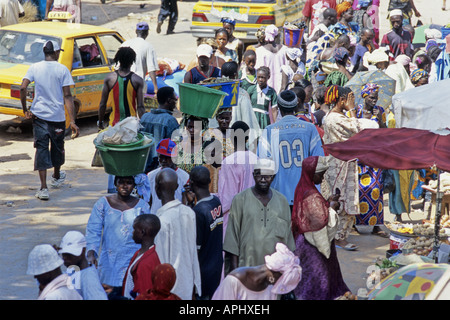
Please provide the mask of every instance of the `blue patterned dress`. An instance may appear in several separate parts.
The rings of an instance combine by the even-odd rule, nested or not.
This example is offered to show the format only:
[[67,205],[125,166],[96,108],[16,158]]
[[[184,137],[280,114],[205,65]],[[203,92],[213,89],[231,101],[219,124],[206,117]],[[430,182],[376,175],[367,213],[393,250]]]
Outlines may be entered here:
[[[369,226],[384,225],[384,213],[383,192],[382,169],[374,168],[358,163],[359,187],[360,215],[356,215],[356,225],[365,225]],[[387,115],[383,107],[378,106],[373,107],[379,110],[382,116],[383,121],[386,123],[386,119]],[[357,105],[357,118],[363,118],[363,105]],[[370,119],[378,122],[377,118],[374,116]]]

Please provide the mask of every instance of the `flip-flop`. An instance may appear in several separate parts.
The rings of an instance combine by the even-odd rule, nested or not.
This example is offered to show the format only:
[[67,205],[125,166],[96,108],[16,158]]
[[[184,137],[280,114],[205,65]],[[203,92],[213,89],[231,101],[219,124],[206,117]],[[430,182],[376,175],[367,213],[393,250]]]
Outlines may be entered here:
[[358,249],[358,246],[355,245],[351,243],[349,243],[343,247],[338,245],[336,245],[336,247],[341,248],[348,251],[354,251]]
[[370,234],[374,235],[384,238],[389,238],[389,234],[388,234],[385,232],[381,230],[378,232],[373,233],[375,232],[373,232]]

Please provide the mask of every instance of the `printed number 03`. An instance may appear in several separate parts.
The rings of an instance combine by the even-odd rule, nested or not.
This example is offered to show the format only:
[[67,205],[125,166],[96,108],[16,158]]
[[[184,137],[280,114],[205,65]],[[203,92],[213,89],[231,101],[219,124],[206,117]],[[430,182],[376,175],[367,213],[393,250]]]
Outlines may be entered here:
[[299,139],[294,139],[290,145],[288,141],[281,141],[279,145],[280,161],[281,165],[285,168],[290,168],[293,164],[297,167],[301,167],[302,162],[304,157],[303,150],[303,142]]

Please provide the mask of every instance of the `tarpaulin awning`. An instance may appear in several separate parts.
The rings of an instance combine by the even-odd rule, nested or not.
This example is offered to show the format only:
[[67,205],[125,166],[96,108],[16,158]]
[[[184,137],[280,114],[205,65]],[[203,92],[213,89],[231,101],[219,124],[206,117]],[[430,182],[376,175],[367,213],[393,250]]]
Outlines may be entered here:
[[397,128],[403,127],[430,130],[435,130],[448,127],[450,126],[450,110],[449,106],[450,98],[450,78],[425,85],[413,88],[397,94],[392,97],[392,107],[391,109],[394,114]]
[[377,129],[365,129],[352,137],[346,141],[342,142],[324,145],[324,150],[336,158],[345,161],[356,159],[361,163],[373,168],[403,170],[426,169],[435,166],[444,171],[450,171],[450,130],[444,130],[438,133],[427,130],[407,128],[381,128]]

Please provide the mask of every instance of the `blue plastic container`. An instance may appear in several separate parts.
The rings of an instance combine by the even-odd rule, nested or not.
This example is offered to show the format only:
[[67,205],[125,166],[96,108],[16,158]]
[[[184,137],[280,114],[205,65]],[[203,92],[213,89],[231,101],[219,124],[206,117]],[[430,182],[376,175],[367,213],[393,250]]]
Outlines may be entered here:
[[239,88],[240,80],[233,80],[229,82],[228,82],[209,84],[203,84],[201,85],[210,88],[219,90],[228,94],[223,100],[223,101],[219,106],[219,108],[226,108],[235,106],[238,104],[239,92]]
[[450,28],[442,27],[441,30],[442,35],[442,39],[445,39],[448,34],[449,36],[450,32]]

